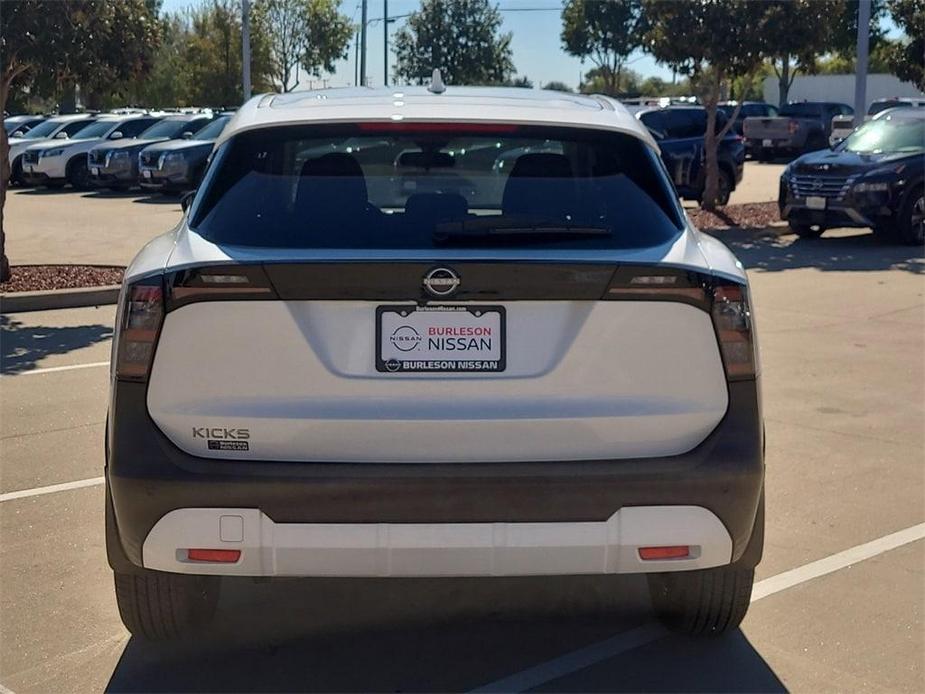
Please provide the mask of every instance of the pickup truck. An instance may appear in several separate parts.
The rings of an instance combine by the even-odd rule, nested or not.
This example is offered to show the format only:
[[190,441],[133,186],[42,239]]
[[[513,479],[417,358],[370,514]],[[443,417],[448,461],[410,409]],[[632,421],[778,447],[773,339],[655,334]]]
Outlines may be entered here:
[[749,148],[760,161],[766,161],[775,156],[782,155],[790,155],[828,148],[833,117],[840,115],[853,115],[853,109],[845,104],[833,102],[798,102],[788,104],[780,110],[778,117],[750,117],[745,119],[743,126],[744,135],[749,144]]

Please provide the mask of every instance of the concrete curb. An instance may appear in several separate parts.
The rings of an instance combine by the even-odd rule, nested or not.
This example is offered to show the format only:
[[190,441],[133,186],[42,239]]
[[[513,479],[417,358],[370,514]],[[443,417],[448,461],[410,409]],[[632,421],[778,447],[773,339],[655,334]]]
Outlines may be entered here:
[[20,292],[0,294],[0,310],[4,313],[13,313],[57,309],[109,305],[117,303],[120,285],[110,285],[106,286],[27,292]]

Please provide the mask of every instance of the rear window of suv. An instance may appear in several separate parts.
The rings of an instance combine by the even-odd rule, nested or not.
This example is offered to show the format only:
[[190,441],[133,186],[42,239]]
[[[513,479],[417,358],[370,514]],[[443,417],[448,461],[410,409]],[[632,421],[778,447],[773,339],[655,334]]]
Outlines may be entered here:
[[637,248],[658,245],[676,236],[682,227],[682,213],[658,155],[634,136],[610,132],[511,125],[370,123],[351,126],[287,126],[240,133],[220,147],[191,213],[191,227],[202,236],[218,244],[291,248],[406,249],[469,247]]

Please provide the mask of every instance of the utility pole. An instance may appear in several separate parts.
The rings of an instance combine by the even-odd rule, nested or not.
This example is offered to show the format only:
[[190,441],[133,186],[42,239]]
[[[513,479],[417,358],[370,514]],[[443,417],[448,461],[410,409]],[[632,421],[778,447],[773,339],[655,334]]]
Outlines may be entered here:
[[367,74],[366,70],[367,60],[367,20],[368,0],[362,0],[361,11],[361,21],[360,62],[360,85],[365,86],[367,81]]
[[855,85],[854,108],[854,125],[859,126],[863,121],[866,108],[866,88],[869,58],[869,30],[871,7],[871,0],[859,0],[858,7],[858,18],[857,51]]
[[389,21],[388,16],[388,0],[383,0],[383,42],[384,46],[383,53],[383,86],[388,86],[388,48],[389,34],[388,25]]
[[251,56],[250,33],[250,0],[242,0],[242,76],[244,100],[247,101],[252,96],[251,73]]
[[356,32],[355,41],[355,76],[354,85],[359,87],[359,64],[360,42],[360,32],[358,27]]

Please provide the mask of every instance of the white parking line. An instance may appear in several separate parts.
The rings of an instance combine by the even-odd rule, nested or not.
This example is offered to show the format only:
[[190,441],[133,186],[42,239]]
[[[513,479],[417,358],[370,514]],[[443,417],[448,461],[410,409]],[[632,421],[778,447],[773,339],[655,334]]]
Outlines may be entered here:
[[0,374],[3,377],[37,375],[57,372],[74,370],[98,367],[109,366],[109,361],[98,362],[72,365],[44,368],[18,372],[9,372]]
[[0,502],[4,502],[19,499],[65,491],[100,485],[104,483],[104,477],[95,477],[86,479],[29,489],[21,490],[0,494]]
[[[658,624],[649,623],[605,640],[595,643],[520,672],[477,688],[472,692],[524,692],[574,673],[664,637],[670,633]],[[925,523],[921,523],[768,578],[756,583],[750,601],[754,602],[902,546],[925,538]]]

